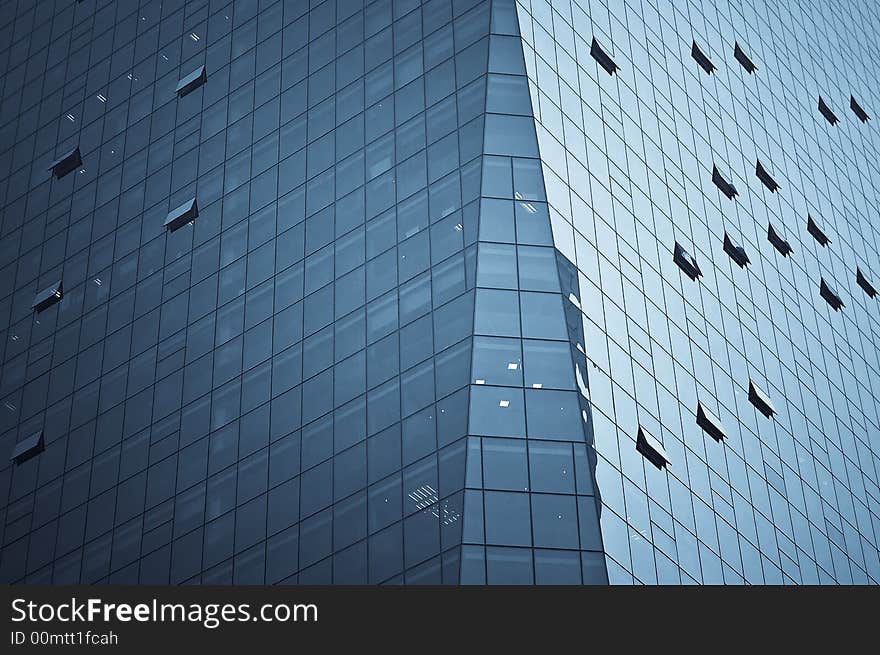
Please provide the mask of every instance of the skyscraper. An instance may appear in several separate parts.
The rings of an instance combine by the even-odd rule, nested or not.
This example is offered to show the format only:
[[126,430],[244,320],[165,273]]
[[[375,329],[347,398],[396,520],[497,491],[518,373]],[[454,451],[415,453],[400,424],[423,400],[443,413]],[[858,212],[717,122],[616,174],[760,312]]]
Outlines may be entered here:
[[745,2],[646,0],[325,0],[5,1],[0,19],[0,167],[0,400],[0,578],[28,583],[559,583],[880,583],[880,341],[877,128],[880,9],[865,0]]

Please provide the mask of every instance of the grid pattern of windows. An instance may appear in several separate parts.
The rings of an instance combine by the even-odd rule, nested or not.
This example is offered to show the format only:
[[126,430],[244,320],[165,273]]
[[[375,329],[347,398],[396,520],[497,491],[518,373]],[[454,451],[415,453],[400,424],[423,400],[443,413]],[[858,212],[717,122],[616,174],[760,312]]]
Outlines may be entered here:
[[[858,282],[857,269],[878,270],[878,133],[856,110],[845,110],[852,95],[862,108],[880,104],[873,37],[880,25],[876,4],[852,0],[829,7],[820,2],[673,2],[666,0],[519,0],[516,5],[555,246],[578,270],[573,292],[581,308],[596,453],[596,486],[601,498],[601,534],[611,583],[880,583],[880,457],[878,305]],[[610,78],[589,54],[593,42],[601,42],[620,69]],[[695,283],[676,252],[680,246],[693,255],[703,276]],[[830,242],[826,247],[806,228],[809,216],[819,217]],[[657,439],[667,461],[636,441],[643,430]]]
[[[2,156],[2,423],[2,575],[5,580],[36,582],[457,582],[464,476],[469,378],[490,8],[487,2],[414,1],[122,2],[43,3],[13,0],[4,4]],[[42,429],[44,451],[16,465],[8,460],[18,442]],[[62,279],[64,297],[37,314],[31,307],[35,294]],[[76,147],[82,158],[53,178],[46,167]]]
[[474,315],[467,469],[460,581],[467,584],[561,584],[604,583],[606,579],[598,522],[598,512],[584,419],[587,415],[586,360],[571,344],[568,325],[577,325],[561,281],[551,225],[514,3],[493,1],[490,39]]
[[0,581],[35,583],[751,583],[880,583],[880,323],[874,289],[880,279],[876,110],[880,103],[872,38],[880,29],[880,11],[865,0],[760,3],[574,0],[0,0]]

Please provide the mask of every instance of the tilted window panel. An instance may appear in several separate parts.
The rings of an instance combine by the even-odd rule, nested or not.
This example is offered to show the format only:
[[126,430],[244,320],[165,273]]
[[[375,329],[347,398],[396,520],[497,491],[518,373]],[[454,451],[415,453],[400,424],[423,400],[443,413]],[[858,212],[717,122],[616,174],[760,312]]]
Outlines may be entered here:
[[820,294],[836,312],[844,307],[844,303],[834,288],[826,282],[824,278],[820,278]]
[[870,119],[870,117],[852,95],[850,105],[852,110],[860,120],[864,123],[868,122]]
[[750,402],[763,414],[770,419],[776,412],[776,410],[767,394],[754,384],[754,383],[750,378],[749,385],[749,393],[748,397]]
[[663,469],[671,463],[669,457],[662,444],[641,426],[639,426],[636,443],[636,450],[640,453],[659,469]]
[[791,246],[788,241],[783,238],[770,223],[768,226],[768,240],[770,241],[780,254],[787,257],[793,251]]
[[712,74],[716,68],[715,66],[708,57],[700,48],[695,41],[693,41],[691,53],[692,57],[707,74]]
[[828,237],[815,222],[810,214],[808,214],[807,227],[808,232],[813,236],[820,245],[825,246],[830,243],[830,239]]
[[871,283],[864,275],[861,270],[857,266],[856,275],[856,279],[857,283],[865,292],[869,297],[874,298],[877,294],[877,290]]
[[40,430],[30,435],[16,444],[13,450],[10,458],[14,463],[19,465],[34,456],[40,453],[44,448],[43,430]]
[[757,160],[756,167],[756,175],[769,190],[775,193],[780,187],[780,186],[767,171],[761,163],[760,160]]
[[732,199],[736,197],[738,193],[734,185],[728,181],[722,176],[717,167],[713,165],[712,181],[722,192],[728,199]]
[[734,56],[746,71],[750,74],[754,73],[757,69],[757,67],[754,63],[745,53],[739,45],[738,42],[735,42],[734,52]]
[[595,37],[593,37],[591,47],[590,54],[606,71],[609,75],[613,75],[620,67],[614,62],[606,51],[599,44]]
[[172,232],[193,220],[198,216],[197,198],[193,198],[173,210],[167,215],[164,226],[167,230]]
[[41,312],[58,302],[63,298],[63,282],[60,280],[37,293],[34,298],[32,307],[36,312]]
[[673,260],[692,281],[703,276],[695,258],[676,241],[674,249]]
[[207,81],[206,65],[202,65],[178,81],[176,92],[178,96],[182,97],[193,91]]
[[56,177],[60,179],[80,166],[82,162],[79,146],[78,146],[67,152],[50,164],[48,168]]
[[750,260],[743,247],[734,243],[725,231],[724,240],[724,250],[734,261],[738,265],[743,268],[749,264]]
[[820,112],[825,118],[832,126],[839,122],[838,118],[827,104],[822,100],[824,99],[819,95],[818,104],[818,108]]
[[697,424],[714,439],[720,442],[727,436],[721,423],[720,419],[709,410],[700,402],[697,409]]

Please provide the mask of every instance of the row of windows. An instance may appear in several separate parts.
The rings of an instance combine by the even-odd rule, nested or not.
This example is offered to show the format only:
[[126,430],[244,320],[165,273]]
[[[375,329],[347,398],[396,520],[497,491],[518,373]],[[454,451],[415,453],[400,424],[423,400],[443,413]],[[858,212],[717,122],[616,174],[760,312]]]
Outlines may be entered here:
[[[703,275],[695,257],[686,251],[680,243],[676,242],[673,251],[673,260],[690,279],[695,280]],[[733,241],[725,231],[723,249],[742,269],[751,262],[744,248]],[[793,252],[791,245],[781,235],[771,222],[768,226],[768,240],[781,255],[786,257]],[[819,290],[822,297],[838,312],[843,306],[843,302],[830,284],[824,278],[820,278]],[[813,221],[812,217],[808,217],[807,229],[821,245],[826,246],[830,240]],[[877,291],[857,266],[856,273],[856,281],[869,297],[874,298]]]
[[[771,177],[769,181],[768,179],[768,184],[773,185],[776,183],[772,181],[772,179]],[[731,185],[730,190],[731,195],[735,190]],[[626,166],[625,162],[624,164],[621,164],[625,167]],[[761,172],[766,172],[766,169],[765,169]],[[634,145],[633,147],[635,147]],[[763,168],[762,166],[761,168]],[[598,173],[597,174],[598,176]],[[601,179],[601,176],[600,177]]]
[[[562,170],[564,170],[564,164],[563,162],[563,166]],[[624,163],[624,165],[625,165],[625,164]],[[597,172],[597,174],[598,174],[598,173]]]
[[[619,68],[608,53],[599,43],[594,35],[590,53],[603,69],[613,75]],[[717,68],[694,40],[692,44],[691,55],[700,67],[708,74],[712,74]],[[734,46],[734,56],[737,60],[748,73],[753,74],[758,68],[740,46],[737,41]],[[857,101],[854,96],[850,96],[850,108],[861,122],[865,123],[871,118]],[[818,109],[831,125],[838,123],[838,118],[820,96],[818,103]]]

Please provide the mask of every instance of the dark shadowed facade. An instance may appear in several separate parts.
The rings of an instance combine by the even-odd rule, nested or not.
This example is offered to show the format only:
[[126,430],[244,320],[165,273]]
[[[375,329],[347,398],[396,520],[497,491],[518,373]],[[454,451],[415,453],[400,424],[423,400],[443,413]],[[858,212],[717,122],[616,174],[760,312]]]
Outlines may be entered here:
[[647,0],[276,0],[2,0],[0,26],[0,580],[19,583],[768,584],[880,582],[880,235],[878,86],[880,8],[868,0],[747,2]]

